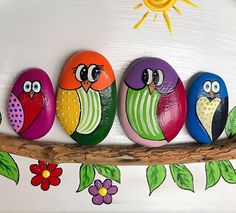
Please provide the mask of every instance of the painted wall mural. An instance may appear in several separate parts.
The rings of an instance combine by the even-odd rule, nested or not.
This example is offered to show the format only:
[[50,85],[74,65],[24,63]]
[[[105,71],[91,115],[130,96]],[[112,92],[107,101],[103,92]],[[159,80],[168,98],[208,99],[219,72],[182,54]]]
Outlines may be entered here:
[[142,9],[144,10],[144,13],[140,20],[134,25],[134,29],[138,29],[145,21],[149,16],[153,16],[152,17],[153,22],[156,22],[158,18],[158,13],[162,15],[165,21],[167,27],[170,33],[171,33],[173,29],[171,20],[168,14],[169,10],[173,9],[178,15],[181,15],[182,13],[178,6],[176,5],[180,2],[181,2],[190,6],[196,9],[197,8],[199,8],[197,4],[196,4],[190,0],[164,0],[160,1],[152,0],[143,0],[143,1],[137,4],[134,8],[135,10]]

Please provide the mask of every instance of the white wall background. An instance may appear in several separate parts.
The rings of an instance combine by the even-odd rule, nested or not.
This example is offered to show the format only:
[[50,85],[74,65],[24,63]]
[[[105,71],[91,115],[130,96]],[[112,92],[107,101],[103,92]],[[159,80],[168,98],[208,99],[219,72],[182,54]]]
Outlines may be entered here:
[[[128,64],[137,57],[152,56],[163,58],[173,66],[186,85],[190,76],[199,71],[210,71],[221,75],[227,84],[228,88],[231,108],[236,104],[236,93],[235,88],[236,74],[236,0],[223,1],[217,0],[193,0],[200,6],[200,10],[193,9],[179,0],[177,4],[184,14],[179,16],[174,10],[168,11],[173,24],[173,34],[169,35],[163,19],[160,14],[156,23],[152,22],[151,15],[137,31],[132,28],[146,11],[145,7],[136,11],[132,8],[142,0],[20,0],[0,0],[0,109],[3,115],[3,123],[0,128],[1,133],[15,134],[7,121],[5,106],[7,96],[13,81],[19,72],[30,67],[39,67],[47,71],[56,88],[58,78],[64,64],[69,57],[78,50],[88,49],[100,52],[106,56],[113,66],[116,75],[118,87],[123,73]],[[122,183],[112,205],[96,207],[91,202],[91,197],[87,192],[75,193],[78,183],[78,174],[79,164],[69,164],[61,165],[64,170],[61,186],[50,189],[47,193],[30,185],[31,174],[28,167],[34,160],[14,156],[20,168],[21,177],[18,186],[4,178],[0,176],[0,211],[5,212],[125,212],[187,212],[207,212],[211,211],[220,212],[235,212],[236,186],[227,184],[221,181],[213,188],[205,191],[205,181],[204,164],[193,164],[188,166],[194,175],[195,185],[195,193],[181,190],[174,184],[169,174],[164,184],[148,198],[148,188],[145,177],[145,167],[121,167],[122,177]],[[110,143],[131,143],[122,132],[117,117],[113,127],[103,144]],[[52,130],[43,140],[52,140],[60,142],[72,142],[56,120]],[[184,127],[181,132],[176,138],[174,142],[182,142],[193,141],[188,135]]]

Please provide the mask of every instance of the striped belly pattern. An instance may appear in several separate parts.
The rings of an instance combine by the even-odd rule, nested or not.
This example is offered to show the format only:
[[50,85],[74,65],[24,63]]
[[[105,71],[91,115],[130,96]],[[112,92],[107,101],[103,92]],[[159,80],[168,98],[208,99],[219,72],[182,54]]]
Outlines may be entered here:
[[126,98],[126,110],[129,122],[134,131],[143,138],[151,140],[164,140],[164,137],[160,128],[157,118],[157,107],[160,96],[160,94],[156,91],[155,90],[151,96],[147,87],[145,87],[145,88],[141,90],[137,90],[129,89],[128,90]]
[[77,127],[76,131],[81,134],[89,134],[95,130],[99,124],[101,119],[101,103],[100,99],[99,92],[95,91],[90,88],[87,93],[85,92],[83,88],[81,88],[77,90],[77,92],[79,96],[81,107],[81,115],[78,127]]

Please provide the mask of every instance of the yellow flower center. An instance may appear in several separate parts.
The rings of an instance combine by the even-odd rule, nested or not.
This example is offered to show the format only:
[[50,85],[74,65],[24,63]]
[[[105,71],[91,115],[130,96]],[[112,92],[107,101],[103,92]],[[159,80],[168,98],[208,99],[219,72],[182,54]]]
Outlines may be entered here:
[[100,194],[103,198],[107,193],[107,189],[103,187],[101,188],[100,188],[98,192],[99,192],[99,196]]
[[42,173],[42,175],[45,179],[46,178],[50,177],[50,172],[48,170],[44,170]]

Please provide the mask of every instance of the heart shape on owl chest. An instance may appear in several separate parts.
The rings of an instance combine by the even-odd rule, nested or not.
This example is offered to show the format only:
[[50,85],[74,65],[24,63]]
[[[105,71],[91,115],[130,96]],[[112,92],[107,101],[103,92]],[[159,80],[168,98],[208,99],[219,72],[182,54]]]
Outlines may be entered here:
[[39,115],[44,106],[44,97],[43,93],[37,93],[35,94],[31,97],[29,93],[21,93],[19,97],[20,102],[22,106],[24,113],[24,123],[22,128],[20,131],[21,133],[30,126],[33,122]]
[[214,98],[211,102],[208,98],[204,97],[200,97],[202,98],[199,98],[196,105],[196,109],[197,115],[201,123],[207,132],[208,134],[212,141],[212,125],[213,119],[215,112],[221,101],[221,99],[219,98]]

